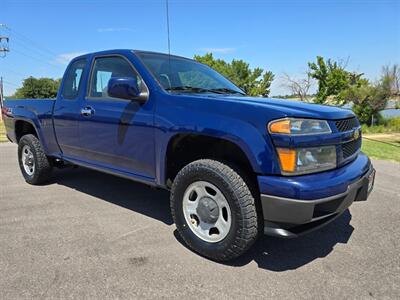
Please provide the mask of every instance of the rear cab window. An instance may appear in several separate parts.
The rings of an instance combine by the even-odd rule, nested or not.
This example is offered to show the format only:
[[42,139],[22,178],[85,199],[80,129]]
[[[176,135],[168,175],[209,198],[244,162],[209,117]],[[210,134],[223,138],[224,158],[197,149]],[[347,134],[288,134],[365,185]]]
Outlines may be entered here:
[[80,59],[71,63],[64,77],[64,81],[63,86],[61,93],[62,98],[65,99],[73,100],[77,98],[81,89],[82,82],[83,76],[86,66],[86,59]]

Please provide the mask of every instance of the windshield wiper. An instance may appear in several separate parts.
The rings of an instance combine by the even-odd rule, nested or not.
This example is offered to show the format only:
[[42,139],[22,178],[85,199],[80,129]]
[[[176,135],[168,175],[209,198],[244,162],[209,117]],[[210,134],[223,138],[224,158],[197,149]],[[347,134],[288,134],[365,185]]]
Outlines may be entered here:
[[217,92],[225,94],[239,94],[244,96],[247,95],[243,92],[238,91],[233,89],[227,88],[218,88],[214,89],[211,89],[211,91]]
[[187,86],[178,86],[176,87],[166,88],[167,91],[181,91],[185,92],[202,93],[212,93],[223,94],[226,92],[220,91],[217,89],[209,89],[197,87]]

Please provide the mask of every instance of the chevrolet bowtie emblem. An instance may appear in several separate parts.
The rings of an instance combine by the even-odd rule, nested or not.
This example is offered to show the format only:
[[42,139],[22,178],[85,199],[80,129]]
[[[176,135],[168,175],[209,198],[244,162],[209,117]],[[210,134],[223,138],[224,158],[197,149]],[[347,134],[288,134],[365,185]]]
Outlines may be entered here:
[[353,133],[353,139],[356,140],[359,138],[360,134],[360,130],[358,129],[356,129]]

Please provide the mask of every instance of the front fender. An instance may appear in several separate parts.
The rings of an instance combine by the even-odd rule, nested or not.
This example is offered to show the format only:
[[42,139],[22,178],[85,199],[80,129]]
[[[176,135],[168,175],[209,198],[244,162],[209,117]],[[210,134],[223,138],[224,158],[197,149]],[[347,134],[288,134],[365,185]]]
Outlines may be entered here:
[[275,172],[279,167],[276,160],[274,159],[275,155],[269,135],[260,131],[265,129],[265,127],[261,129],[252,123],[246,120],[218,112],[218,110],[191,109],[187,112],[185,107],[175,106],[173,110],[165,108],[157,111],[162,111],[162,114],[156,113],[155,120],[156,166],[156,178],[157,184],[164,185],[166,180],[165,175],[166,158],[168,145],[171,139],[178,134],[186,134],[203,135],[230,141],[239,147],[247,157],[251,165],[254,172],[260,174],[270,174]]

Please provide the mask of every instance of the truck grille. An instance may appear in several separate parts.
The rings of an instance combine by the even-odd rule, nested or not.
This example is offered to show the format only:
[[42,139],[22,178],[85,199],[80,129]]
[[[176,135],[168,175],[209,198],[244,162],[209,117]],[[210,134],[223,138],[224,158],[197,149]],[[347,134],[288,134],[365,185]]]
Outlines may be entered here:
[[357,119],[358,118],[353,117],[353,118],[339,120],[335,121],[335,125],[336,125],[338,131],[341,132],[348,131],[354,128],[356,128],[360,125]]
[[342,151],[343,159],[345,159],[351,156],[356,153],[360,149],[361,145],[361,137],[356,140],[351,141],[343,144],[341,146]]

